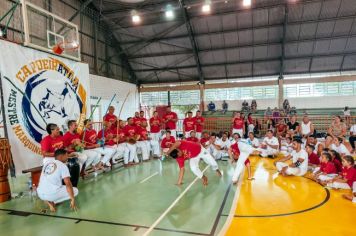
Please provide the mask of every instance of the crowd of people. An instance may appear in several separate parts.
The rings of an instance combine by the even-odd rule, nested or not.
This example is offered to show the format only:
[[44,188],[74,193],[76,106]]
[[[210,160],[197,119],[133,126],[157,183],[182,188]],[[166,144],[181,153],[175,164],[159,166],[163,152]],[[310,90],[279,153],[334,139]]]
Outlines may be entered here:
[[[276,168],[283,176],[292,175],[302,176],[306,174],[308,170],[312,171],[315,180],[331,188],[353,189],[354,194],[356,190],[356,171],[351,153],[355,153],[356,125],[352,126],[348,143],[346,139],[346,126],[337,115],[328,129],[328,137],[321,139],[316,137],[315,128],[308,116],[304,115],[301,122],[297,122],[297,116],[293,115],[285,122],[284,118],[272,118],[277,124],[269,126],[264,139],[255,138],[257,124],[250,113],[245,120],[242,113],[236,112],[231,120],[231,129],[217,133],[204,131],[205,121],[198,110],[193,117],[193,112],[189,112],[183,122],[183,136],[177,137],[177,128],[178,116],[169,106],[161,119],[156,110],[150,119],[146,119],[142,110],[126,120],[120,120],[115,114],[115,109],[112,105],[103,119],[103,128],[98,131],[94,129],[92,120],[86,119],[84,123],[84,129],[79,134],[77,121],[72,120],[68,121],[68,131],[63,135],[56,124],[47,124],[48,135],[42,139],[41,146],[43,157],[43,169],[38,190],[39,197],[47,202],[51,209],[55,211],[55,204],[71,198],[71,206],[75,208],[74,197],[78,194],[78,190],[72,186],[68,180],[69,175],[64,164],[68,158],[76,158],[79,163],[81,175],[85,176],[88,168],[98,171],[108,168],[122,158],[125,168],[156,158],[163,160],[168,157],[175,158],[180,169],[177,184],[182,185],[184,176],[184,162],[188,159],[191,171],[207,185],[208,179],[199,168],[199,159],[204,161],[221,176],[217,161],[225,159],[230,160],[231,164],[236,163],[232,180],[235,184],[244,166],[248,168],[248,180],[253,180],[249,159],[250,154],[266,157],[274,158],[281,153],[284,157],[275,162]],[[356,201],[356,196],[345,195],[345,198]],[[293,164],[285,163],[291,159]],[[65,185],[61,185],[63,178]]]

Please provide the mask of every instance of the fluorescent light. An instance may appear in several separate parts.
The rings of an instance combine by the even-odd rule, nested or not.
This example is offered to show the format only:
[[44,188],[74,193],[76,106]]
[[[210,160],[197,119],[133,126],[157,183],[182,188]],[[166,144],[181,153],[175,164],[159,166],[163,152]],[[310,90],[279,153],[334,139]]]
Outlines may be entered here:
[[166,7],[165,15],[167,19],[173,19],[174,17],[174,12],[172,6],[173,5],[168,4]]
[[243,6],[246,7],[250,7],[251,5],[251,0],[243,0]]
[[133,23],[139,23],[141,20],[140,16],[138,15],[133,15],[132,18]]
[[211,9],[210,4],[204,4],[202,7],[202,12],[205,13],[210,13]]

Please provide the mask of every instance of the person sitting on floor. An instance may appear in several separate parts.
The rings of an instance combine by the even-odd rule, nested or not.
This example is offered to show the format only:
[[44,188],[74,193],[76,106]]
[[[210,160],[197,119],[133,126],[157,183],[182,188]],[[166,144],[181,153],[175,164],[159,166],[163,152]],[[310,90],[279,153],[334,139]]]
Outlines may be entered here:
[[215,142],[219,147],[220,145],[220,150],[218,152],[218,159],[221,159],[223,157],[228,156],[228,150],[231,145],[231,143],[226,132],[225,131],[222,135],[222,137]]
[[314,153],[315,153],[319,156],[321,156],[321,152],[323,151],[324,146],[321,142],[320,143],[314,135],[310,135],[307,140],[306,142],[306,146],[309,145],[313,145],[315,148]]
[[210,136],[208,132],[206,131],[205,130],[202,134],[202,138],[200,139],[200,143],[204,148],[208,148],[209,144],[210,146],[209,139],[210,141]]
[[247,139],[248,144],[249,144],[254,148],[258,148],[260,145],[259,140],[256,138],[255,137],[253,132],[249,132],[248,136],[250,137]]
[[354,166],[354,160],[352,156],[348,155],[342,158],[342,163],[343,167],[341,175],[339,175],[332,179],[324,182],[321,184],[326,184],[327,187],[338,189],[351,189],[353,186],[353,184],[356,180],[356,169]]
[[273,132],[272,130],[268,130],[266,134],[266,136],[260,146],[260,148],[258,148],[259,154],[262,157],[272,157],[278,154],[279,150],[279,143],[277,138],[273,136]]
[[175,139],[171,134],[171,131],[170,130],[166,130],[166,133],[164,138],[162,139],[161,144],[161,148],[163,152],[169,151],[167,150],[174,144],[176,140]]
[[293,152],[293,148],[292,139],[291,137],[286,137],[285,140],[282,140],[281,145],[281,152],[284,156],[288,156],[289,155]]
[[333,150],[329,150],[328,153],[332,156],[332,160],[335,165],[336,169],[337,169],[337,173],[341,173],[342,171],[342,160],[340,155],[337,151]]
[[325,181],[333,179],[336,175],[337,177],[337,171],[335,166],[333,162],[332,163],[332,158],[330,154],[326,152],[323,152],[321,156],[321,161],[320,168],[314,170],[313,175],[314,180],[318,181]]
[[[42,200],[46,202],[52,212],[56,212],[56,204],[70,199],[70,205],[71,209],[76,210],[75,198],[78,194],[78,189],[72,186],[68,167],[63,163],[67,162],[68,156],[67,151],[63,149],[57,149],[54,153],[55,159],[51,159],[44,163],[39,181],[39,185],[37,189],[38,197]],[[65,185],[61,184],[63,179]]]
[[314,168],[320,165],[320,159],[318,155],[314,152],[315,147],[312,145],[307,145],[306,149],[305,149],[308,155],[308,157],[309,167]]
[[[294,150],[291,155],[289,155],[274,163],[278,171],[279,172],[284,176],[293,175],[297,176],[301,176],[305,175],[308,170],[308,155],[306,151],[302,149],[302,140],[300,139],[295,139],[293,142],[293,148]],[[292,159],[292,164],[289,165],[285,163],[284,162],[290,159]]]

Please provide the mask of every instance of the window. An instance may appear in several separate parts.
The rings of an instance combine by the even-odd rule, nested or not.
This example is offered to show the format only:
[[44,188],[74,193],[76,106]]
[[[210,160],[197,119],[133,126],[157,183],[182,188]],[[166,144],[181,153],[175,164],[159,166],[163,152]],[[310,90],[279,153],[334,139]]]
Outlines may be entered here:
[[140,97],[141,105],[144,106],[149,106],[164,105],[168,105],[168,93],[164,91],[165,92],[144,92],[140,93]]
[[278,87],[273,85],[274,86],[267,86],[245,87],[226,88],[220,89],[206,89],[205,91],[205,95],[204,100],[206,101],[210,101],[233,100],[252,99],[273,98],[277,98],[278,91],[277,93],[277,91]]
[[185,91],[171,91],[170,94],[170,100],[172,105],[184,105],[199,104],[200,102],[200,91],[198,90],[189,90]]

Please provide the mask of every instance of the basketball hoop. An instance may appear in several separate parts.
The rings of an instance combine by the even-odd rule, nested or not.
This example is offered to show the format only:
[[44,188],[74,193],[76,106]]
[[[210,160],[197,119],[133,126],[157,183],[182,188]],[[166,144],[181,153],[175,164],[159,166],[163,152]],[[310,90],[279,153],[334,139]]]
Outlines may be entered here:
[[63,52],[68,51],[74,51],[78,50],[79,46],[79,45],[76,41],[72,41],[70,42],[61,42],[55,45],[52,49],[55,54],[61,55]]

